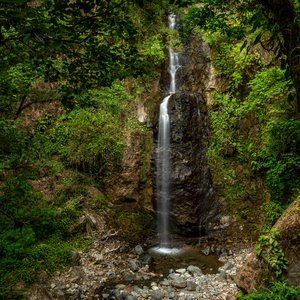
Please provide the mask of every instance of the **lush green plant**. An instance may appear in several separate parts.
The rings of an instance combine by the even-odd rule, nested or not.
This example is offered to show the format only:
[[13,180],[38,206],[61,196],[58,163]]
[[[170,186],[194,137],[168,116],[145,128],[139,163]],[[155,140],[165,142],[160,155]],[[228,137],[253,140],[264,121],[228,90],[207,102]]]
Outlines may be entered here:
[[[37,273],[42,270],[51,273],[55,270],[71,262],[70,250],[84,247],[87,242],[82,240],[78,237],[74,238],[70,236],[69,230],[71,225],[75,223],[80,214],[82,195],[65,200],[61,203],[57,202],[51,204],[32,188],[26,177],[19,175],[18,177],[14,176],[9,177],[1,187],[0,192],[0,284],[0,295],[5,298],[15,293],[10,290],[15,284],[21,280],[27,283],[32,283],[36,278]],[[71,189],[74,183],[69,181],[64,183],[64,189]]]
[[112,169],[118,166],[122,160],[123,148],[123,139],[121,129],[121,125],[118,119],[113,117],[111,114],[103,112],[91,112],[87,110],[75,110],[70,115],[70,120],[67,124],[69,131],[69,139],[67,147],[67,154],[66,158],[71,164],[80,169],[97,175]]
[[55,213],[53,209],[47,205],[47,203],[41,200],[42,196],[33,190],[33,189],[26,179],[19,177],[11,176],[13,177],[8,178],[5,184],[0,188],[0,209],[1,223],[0,228],[1,230],[16,229],[22,230],[23,227],[30,226],[34,231],[37,237],[41,238],[53,230]]
[[270,268],[270,270],[274,273],[276,277],[280,277],[287,268],[288,263],[283,251],[278,241],[280,234],[276,229],[272,228],[272,229],[268,231],[264,234],[260,236],[256,245],[256,251],[257,255],[261,257],[267,264]]
[[26,165],[26,158],[29,145],[29,140],[30,136],[24,131],[18,128],[16,121],[10,120],[0,120],[0,141],[1,139],[0,148],[0,173],[4,169],[8,169],[16,167],[22,165]]
[[238,94],[242,87],[253,75],[255,69],[259,63],[259,56],[254,54],[247,53],[246,49],[241,51],[242,43],[231,44],[223,43],[219,45],[215,51],[213,63],[216,70],[218,74],[222,75],[222,78],[228,80],[229,91],[234,94]]
[[[254,79],[249,82],[250,93],[244,102],[226,94],[215,93],[213,106],[209,113],[211,129],[213,134],[208,153],[209,161],[213,169],[218,169],[216,179],[222,186],[222,180],[229,178],[234,179],[232,166],[238,164],[250,170],[250,174],[261,172],[265,177],[273,199],[284,203],[299,187],[299,154],[297,150],[300,146],[300,132],[299,119],[291,118],[289,111],[291,107],[288,102],[288,95],[293,94],[290,80],[286,80],[283,70],[277,67],[263,70],[257,73]],[[223,185],[226,190],[231,181],[224,181]]]
[[[7,241],[8,239],[1,241],[1,246],[5,243],[5,249],[9,252],[5,252],[5,256],[1,255],[0,266],[1,273],[0,280],[0,298],[7,299],[22,299],[22,296],[14,288],[13,290],[14,285],[21,281],[27,284],[33,283],[36,279],[37,274],[41,271],[44,271],[50,275],[56,270],[68,265],[72,262],[72,251],[81,250],[85,249],[88,245],[89,241],[78,236],[70,238],[63,238],[59,235],[53,235],[39,242],[33,238],[34,234],[29,230],[25,229],[25,232],[11,232],[10,245]],[[10,231],[6,233],[9,235]]]
[[163,42],[160,36],[156,35],[157,36],[153,36],[148,40],[144,42],[139,52],[140,52],[141,56],[141,60],[146,64],[146,62],[149,66],[149,69],[151,69],[151,65],[157,66],[161,64],[164,60],[165,58],[164,49],[165,47]]
[[127,104],[131,99],[130,95],[126,92],[123,86],[119,82],[114,82],[111,87],[104,87],[100,89],[96,89],[88,90],[81,95],[75,96],[75,101],[79,107],[86,108],[90,108],[110,113],[115,116],[120,115],[125,108]]
[[241,292],[237,295],[237,299],[242,300],[295,300],[300,299],[300,289],[291,286],[285,282],[283,282],[277,281],[273,283],[269,289],[262,290],[253,292],[244,296]]
[[271,201],[273,202],[267,202],[263,203],[262,208],[263,211],[265,216],[265,227],[269,229],[273,226],[279,217],[280,217],[284,210],[284,208],[281,204]]

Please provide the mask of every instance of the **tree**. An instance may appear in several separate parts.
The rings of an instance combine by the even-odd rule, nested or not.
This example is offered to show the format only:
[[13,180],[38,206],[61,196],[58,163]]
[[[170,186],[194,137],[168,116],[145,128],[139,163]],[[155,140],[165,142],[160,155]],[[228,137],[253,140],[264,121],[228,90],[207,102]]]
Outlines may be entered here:
[[297,23],[298,14],[296,10],[295,6],[292,1],[288,0],[260,0],[259,2],[267,9],[270,22],[275,21],[280,27],[280,31],[282,35],[284,42],[284,46],[283,51],[287,57],[287,62],[290,70],[290,74],[293,80],[297,95],[297,112],[300,113],[300,29],[298,21]]
[[[53,82],[58,83],[66,100],[75,94],[84,89],[110,85],[115,79],[122,79],[128,76],[137,76],[147,71],[145,61],[149,58],[139,51],[139,44],[143,35],[148,36],[134,23],[139,16],[133,14],[143,7],[144,12],[150,11],[156,4],[163,12],[166,8],[166,1],[157,1],[99,0],[92,1],[84,0],[67,1],[51,0],[38,0],[34,1],[20,0],[5,0],[1,3],[0,34],[0,50],[3,55],[0,70],[0,89],[3,95],[0,105],[0,111],[12,111],[12,104],[24,102],[32,87],[37,81]],[[23,82],[15,82],[15,86],[12,86],[13,81],[11,77],[12,72],[15,78],[29,78]]]
[[[228,1],[220,0],[208,0],[202,1],[202,6],[194,8],[189,14],[186,29],[187,31],[192,30],[193,26],[199,26],[206,29],[213,30],[219,30],[228,38],[241,38],[245,37],[245,31],[251,29],[253,33],[257,31],[258,33],[253,41],[245,41],[244,47],[248,44],[248,48],[262,41],[263,35],[267,32],[271,33],[270,38],[272,46],[276,48],[273,52],[283,60],[285,55],[287,69],[294,83],[297,98],[296,113],[300,113],[300,41],[299,39],[300,35],[299,10],[291,0],[246,0],[238,1],[232,0]],[[236,27],[231,25],[236,23]]]

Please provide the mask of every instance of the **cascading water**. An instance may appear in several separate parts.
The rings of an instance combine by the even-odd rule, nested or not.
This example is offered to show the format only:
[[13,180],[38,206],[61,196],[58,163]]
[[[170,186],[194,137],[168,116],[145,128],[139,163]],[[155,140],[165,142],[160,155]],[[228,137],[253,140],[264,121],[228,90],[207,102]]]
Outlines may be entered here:
[[[160,106],[158,142],[157,149],[156,162],[157,176],[156,180],[157,188],[157,196],[156,194],[157,207],[158,229],[159,245],[158,249],[162,252],[168,253],[173,250],[170,249],[169,232],[170,201],[170,176],[171,172],[170,155],[170,124],[168,112],[168,103],[170,96],[176,92],[176,73],[179,67],[179,53],[174,52],[170,46],[169,53],[169,68],[170,80],[169,95],[164,98]],[[169,29],[174,30],[176,23],[176,16],[172,14],[169,17]]]

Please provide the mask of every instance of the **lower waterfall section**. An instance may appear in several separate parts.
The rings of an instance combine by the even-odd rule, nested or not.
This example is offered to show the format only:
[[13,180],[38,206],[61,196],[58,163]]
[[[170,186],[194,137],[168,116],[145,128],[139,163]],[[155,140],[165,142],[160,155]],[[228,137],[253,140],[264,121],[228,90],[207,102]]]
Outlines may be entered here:
[[157,193],[156,197],[157,203],[157,224],[159,243],[160,247],[169,247],[169,222],[170,200],[170,133],[170,124],[168,112],[168,101],[171,95],[165,97],[163,101],[160,106],[159,128],[157,149],[156,154],[157,184],[156,182],[157,189]]

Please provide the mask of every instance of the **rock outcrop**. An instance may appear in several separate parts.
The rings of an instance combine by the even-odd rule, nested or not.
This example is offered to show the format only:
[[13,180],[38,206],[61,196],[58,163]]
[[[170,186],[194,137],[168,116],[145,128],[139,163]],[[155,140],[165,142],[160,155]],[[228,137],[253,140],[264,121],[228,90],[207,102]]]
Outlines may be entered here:
[[[136,122],[137,128],[129,128],[124,130],[124,138],[125,146],[121,168],[118,172],[116,171],[108,177],[105,183],[106,191],[110,205],[117,207],[123,210],[136,211],[141,211],[153,212],[153,168],[152,170],[154,146],[153,133],[151,128],[157,121],[157,106],[160,100],[160,91],[159,80],[155,80],[151,90],[147,93],[143,93],[139,99],[136,99],[132,105],[130,118]],[[130,91],[130,85],[126,88]]]
[[283,249],[285,255],[288,261],[288,266],[287,270],[286,277],[290,284],[300,287],[300,195],[288,208],[284,213],[278,220],[274,226],[274,227],[280,234],[280,243]]
[[[298,197],[288,208],[278,220],[273,227],[275,229],[280,233],[279,242],[288,261],[288,266],[287,270],[284,274],[289,283],[295,286],[300,286],[300,197]],[[250,292],[259,287],[264,285],[268,280],[267,276],[268,272],[265,272],[267,267],[265,263],[253,252],[248,258],[235,277],[236,284],[243,290],[247,292]]]
[[106,185],[106,193],[110,203],[114,206],[122,208],[124,210],[141,210],[152,211],[152,199],[153,193],[152,189],[151,166],[153,146],[152,132],[143,132],[145,133],[137,132],[126,132],[126,146],[124,152],[122,164],[122,170],[108,178]]
[[209,219],[214,212],[214,196],[209,167],[208,166],[206,155],[209,140],[208,129],[208,118],[205,100],[201,94],[178,93],[171,97],[170,106],[171,134],[171,150],[172,172],[171,183],[172,181],[172,214],[174,222],[178,228],[184,228],[185,233],[195,234],[199,234],[199,227],[203,229],[206,228]]
[[169,103],[169,109],[171,128],[171,163],[172,167],[171,184],[172,188],[171,201],[173,205],[171,213],[174,227],[185,232],[185,234],[196,235],[207,233],[209,221],[216,215],[217,207],[215,199],[211,176],[207,160],[207,153],[209,142],[209,131],[206,90],[206,88],[211,80],[211,73],[209,54],[209,46],[198,36],[187,48],[184,54],[181,55],[181,60],[182,68],[177,71],[178,92],[171,96]]

